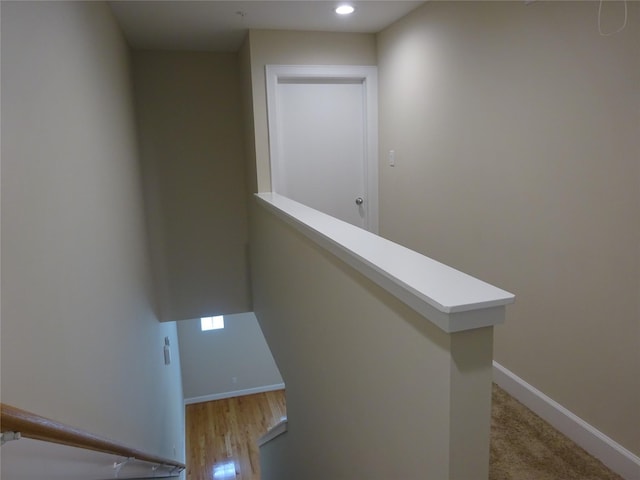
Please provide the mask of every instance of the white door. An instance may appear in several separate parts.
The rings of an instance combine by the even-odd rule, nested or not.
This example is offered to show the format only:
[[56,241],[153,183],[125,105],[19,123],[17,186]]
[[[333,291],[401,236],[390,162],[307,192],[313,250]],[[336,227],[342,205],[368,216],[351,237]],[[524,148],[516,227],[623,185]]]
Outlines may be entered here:
[[311,67],[267,66],[270,151],[273,191],[352,224],[377,232],[377,123],[375,67]]

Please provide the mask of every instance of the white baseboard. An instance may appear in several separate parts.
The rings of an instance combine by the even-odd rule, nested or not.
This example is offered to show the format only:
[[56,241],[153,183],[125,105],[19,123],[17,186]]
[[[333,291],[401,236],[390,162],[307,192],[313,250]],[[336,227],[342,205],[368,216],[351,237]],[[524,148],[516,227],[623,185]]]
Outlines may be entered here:
[[495,383],[557,429],[626,480],[640,480],[640,458],[538,390],[510,371],[494,361],[493,366],[494,379]]
[[195,397],[185,398],[184,403],[185,405],[205,402],[230,398],[278,390],[285,389],[285,383],[264,386],[241,390],[226,392],[215,394]]
[[287,418],[283,418],[281,421],[262,436],[257,440],[258,447],[261,447],[267,443],[284,434],[288,431],[288,422]]

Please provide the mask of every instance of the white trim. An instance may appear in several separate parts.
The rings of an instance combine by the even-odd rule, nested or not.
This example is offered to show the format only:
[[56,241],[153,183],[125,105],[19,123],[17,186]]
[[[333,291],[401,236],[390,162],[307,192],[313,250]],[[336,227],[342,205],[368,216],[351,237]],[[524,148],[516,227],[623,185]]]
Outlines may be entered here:
[[285,418],[272,428],[266,433],[257,440],[258,447],[260,447],[276,438],[281,435],[285,434],[288,429],[288,422],[287,418]]
[[267,98],[267,108],[271,177],[271,191],[284,194],[278,179],[282,177],[276,173],[282,170],[277,161],[280,157],[278,131],[281,130],[278,113],[277,90],[278,83],[282,82],[319,80],[324,81],[356,81],[362,84],[364,92],[365,152],[364,172],[367,203],[364,204],[367,209],[365,229],[378,234],[379,224],[378,176],[378,97],[377,66],[353,66],[343,65],[339,66],[323,65],[266,65],[265,69]]
[[558,430],[601,461],[609,468],[627,480],[640,480],[640,458],[601,432],[501,365],[493,361],[494,382]]
[[211,401],[224,399],[272,391],[285,389],[285,383],[281,383],[277,384],[235,391],[225,392],[214,394],[195,397],[185,398],[183,403],[186,405]]
[[514,295],[480,280],[365,230],[318,211],[275,193],[255,194],[259,204],[290,225],[313,242],[335,255],[440,328],[449,333],[495,325],[504,322],[505,306],[514,302]]

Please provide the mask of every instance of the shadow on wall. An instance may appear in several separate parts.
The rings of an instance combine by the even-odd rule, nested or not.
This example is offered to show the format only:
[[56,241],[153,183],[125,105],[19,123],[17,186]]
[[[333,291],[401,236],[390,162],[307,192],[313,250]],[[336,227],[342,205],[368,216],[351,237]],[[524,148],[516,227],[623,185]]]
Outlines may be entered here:
[[223,316],[224,328],[202,331],[201,319],[186,320],[177,322],[185,403],[195,403],[283,388],[284,383],[255,316],[252,311],[247,313]]

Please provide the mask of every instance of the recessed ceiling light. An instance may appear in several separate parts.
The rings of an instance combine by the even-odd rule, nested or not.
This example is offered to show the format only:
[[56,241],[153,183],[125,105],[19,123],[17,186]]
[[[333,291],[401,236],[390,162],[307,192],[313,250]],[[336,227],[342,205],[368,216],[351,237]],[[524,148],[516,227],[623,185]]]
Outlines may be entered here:
[[340,5],[342,6],[338,6],[335,10],[336,13],[342,15],[346,15],[350,14],[354,12],[354,8],[350,5]]

